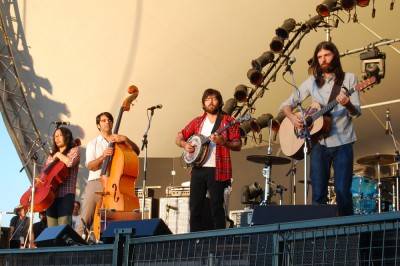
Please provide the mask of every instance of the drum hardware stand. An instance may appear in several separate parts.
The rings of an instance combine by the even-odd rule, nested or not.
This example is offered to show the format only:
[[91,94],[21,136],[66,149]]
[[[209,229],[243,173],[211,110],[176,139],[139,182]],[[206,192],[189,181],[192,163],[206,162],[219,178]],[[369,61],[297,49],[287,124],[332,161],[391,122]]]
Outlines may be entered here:
[[396,172],[395,178],[396,180],[396,188],[394,192],[393,190],[393,205],[395,205],[395,206],[394,210],[399,211],[399,188],[400,168],[400,154],[399,149],[397,145],[396,138],[394,134],[390,117],[390,109],[386,109],[386,124],[387,122],[386,134],[390,134],[391,137],[393,142],[393,145],[395,149],[395,154]]
[[[148,138],[147,140],[149,129],[150,131],[151,123],[154,113],[154,109],[157,109],[155,108],[149,108],[148,110],[147,108],[148,125],[146,130],[143,136],[142,145],[141,150],[145,149],[144,164],[143,168],[144,170],[143,182],[142,187],[143,194],[142,197],[142,219],[144,219],[145,213],[145,205],[146,189],[147,171],[148,151]],[[149,114],[149,110],[150,112],[150,117]]]
[[279,204],[281,206],[283,202],[283,195],[284,191],[288,191],[286,190],[288,189],[283,186],[279,184],[278,184],[275,190],[275,194],[276,193],[280,195]]
[[28,237],[25,237],[24,249],[26,247],[27,241],[29,237],[29,248],[33,247],[32,246],[33,240],[33,228],[34,210],[33,212],[34,206],[35,185],[36,171],[37,165],[36,161],[37,157],[36,152],[40,149],[42,149],[45,144],[46,143],[42,143],[35,149],[34,150],[34,146],[38,144],[36,143],[41,141],[39,136],[32,144],[32,145],[27,155],[28,160],[25,162],[19,172],[22,172],[31,161],[33,162],[32,182],[31,191],[30,213],[30,217],[28,233]]
[[381,202],[381,180],[380,167],[380,163],[378,162],[376,166],[377,175],[378,179],[378,213],[381,213],[382,209]]
[[296,180],[297,164],[297,160],[292,159],[291,162],[291,167],[287,173],[286,176],[291,176],[291,184],[290,188],[291,202],[293,205],[296,205]]
[[[262,202],[261,201],[260,206],[266,206],[270,204],[271,196],[270,186],[271,182],[271,170],[272,164],[271,162],[268,158],[265,162],[264,169],[263,167],[262,173],[265,178],[265,185],[264,198]],[[272,123],[272,118],[269,122],[269,136],[268,141],[267,156],[270,156],[272,153],[271,143]]]

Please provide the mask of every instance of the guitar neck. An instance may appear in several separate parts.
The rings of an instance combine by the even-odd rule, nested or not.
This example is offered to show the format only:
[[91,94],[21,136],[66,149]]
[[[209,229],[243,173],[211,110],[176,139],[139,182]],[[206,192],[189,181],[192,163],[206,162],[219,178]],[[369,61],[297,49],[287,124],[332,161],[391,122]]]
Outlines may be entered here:
[[[333,109],[338,103],[336,99],[334,99],[325,106],[322,108],[317,112],[312,115],[311,116],[313,122],[325,114]],[[353,87],[352,89],[348,90],[348,95],[350,96],[355,90]]]
[[235,120],[233,121],[232,121],[225,125],[224,127],[219,129],[215,131],[215,133],[220,134],[232,126],[236,123],[236,120]]

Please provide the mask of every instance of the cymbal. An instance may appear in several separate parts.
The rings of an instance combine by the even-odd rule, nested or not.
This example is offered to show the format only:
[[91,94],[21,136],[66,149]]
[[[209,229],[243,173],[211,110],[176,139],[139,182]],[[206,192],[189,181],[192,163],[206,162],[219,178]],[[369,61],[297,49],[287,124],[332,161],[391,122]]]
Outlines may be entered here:
[[247,160],[252,162],[257,163],[263,164],[267,162],[273,165],[281,165],[290,163],[291,161],[290,159],[283,157],[276,156],[270,155],[249,155],[248,157],[247,155]]
[[367,165],[378,165],[376,164],[384,165],[391,164],[395,162],[395,155],[389,154],[382,154],[376,153],[378,154],[364,156],[364,157],[359,158],[357,161],[358,164]]

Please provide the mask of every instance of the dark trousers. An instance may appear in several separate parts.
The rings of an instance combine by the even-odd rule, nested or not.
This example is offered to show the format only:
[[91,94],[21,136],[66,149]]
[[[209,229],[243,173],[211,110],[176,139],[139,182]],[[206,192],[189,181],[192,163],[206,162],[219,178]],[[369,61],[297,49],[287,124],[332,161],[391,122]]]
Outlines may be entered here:
[[353,164],[353,147],[351,143],[336,147],[326,147],[318,143],[313,146],[311,153],[311,172],[310,172],[312,184],[312,198],[313,204],[327,204],[328,185],[328,181],[330,174],[330,169],[333,164],[334,171],[334,181],[338,213],[340,216],[345,215],[352,215],[353,213],[352,196],[351,191]]
[[[224,200],[224,189],[230,185],[230,181],[215,181],[215,168],[211,167],[194,167],[192,170],[190,189],[190,232],[214,229],[224,229],[226,225],[225,219]],[[207,190],[209,193],[209,202],[206,198]],[[207,215],[208,212],[212,215]]]

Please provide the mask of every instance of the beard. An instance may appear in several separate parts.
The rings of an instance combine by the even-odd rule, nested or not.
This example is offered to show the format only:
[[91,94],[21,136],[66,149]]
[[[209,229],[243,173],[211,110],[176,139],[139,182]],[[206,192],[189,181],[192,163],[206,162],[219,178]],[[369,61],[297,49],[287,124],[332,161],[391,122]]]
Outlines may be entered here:
[[322,73],[330,73],[334,72],[334,66],[333,68],[332,64],[327,64],[320,66]]
[[219,107],[213,105],[205,106],[203,104],[203,109],[206,113],[213,114],[217,114],[219,111]]

